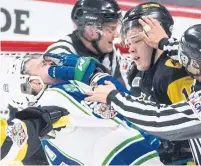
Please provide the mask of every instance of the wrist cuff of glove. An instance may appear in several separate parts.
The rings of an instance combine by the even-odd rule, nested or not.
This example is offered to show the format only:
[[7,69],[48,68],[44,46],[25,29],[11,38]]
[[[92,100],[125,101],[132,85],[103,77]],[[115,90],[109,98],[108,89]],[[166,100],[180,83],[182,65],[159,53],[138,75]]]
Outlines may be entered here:
[[106,100],[107,104],[111,104],[112,101],[116,96],[119,92],[118,90],[115,90],[111,91],[108,95]]
[[45,111],[43,112],[47,112],[50,117],[51,121],[54,122],[56,121],[63,116],[67,115],[70,113],[65,109],[60,107],[54,106],[44,106],[41,108]]
[[170,38],[163,38],[159,41],[158,46],[158,48],[161,50],[163,50],[164,46],[168,45],[169,43],[168,39]]
[[21,120],[36,119],[42,119],[42,114],[46,114],[47,112],[47,114],[53,122],[54,121],[55,121],[62,116],[64,116],[68,114],[67,110],[63,108],[55,106],[44,106],[42,107],[29,107],[21,111],[17,112],[16,113],[16,118],[20,119]]

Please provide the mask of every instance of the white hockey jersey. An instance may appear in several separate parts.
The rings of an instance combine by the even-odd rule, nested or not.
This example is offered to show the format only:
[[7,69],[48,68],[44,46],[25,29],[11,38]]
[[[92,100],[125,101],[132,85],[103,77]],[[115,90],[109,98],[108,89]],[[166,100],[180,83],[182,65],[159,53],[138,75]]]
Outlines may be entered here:
[[88,95],[84,94],[91,88],[87,85],[77,81],[70,81],[70,83],[54,86],[46,90],[43,95],[38,104],[42,106],[50,106],[54,105],[66,108],[71,113],[70,123],[64,128],[59,131],[56,131],[56,139],[45,139],[41,140],[45,152],[48,160],[51,165],[163,165],[160,161],[157,152],[151,147],[146,139],[135,129],[128,127],[121,117],[116,117],[113,119],[100,119],[96,113],[98,109],[105,109],[105,105],[96,102],[90,103],[85,102],[84,98]]

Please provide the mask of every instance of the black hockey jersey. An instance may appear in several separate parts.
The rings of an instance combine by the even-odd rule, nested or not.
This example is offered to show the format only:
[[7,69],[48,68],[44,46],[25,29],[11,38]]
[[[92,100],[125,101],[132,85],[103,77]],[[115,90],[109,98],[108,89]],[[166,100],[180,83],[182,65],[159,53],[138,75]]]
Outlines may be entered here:
[[[165,104],[169,105],[175,103],[185,100],[191,92],[191,88],[193,84],[193,79],[189,76],[185,70],[185,68],[181,66],[178,62],[175,62],[167,56],[164,51],[162,54],[152,68],[151,68],[146,71],[140,71],[136,74],[131,83],[131,89],[135,96],[142,98],[144,100],[149,100],[155,102],[159,104]],[[176,142],[172,142],[164,140],[160,140],[162,141],[160,155],[161,159],[165,164],[170,163],[174,161],[183,160],[185,163],[185,158],[192,158],[191,152],[181,152],[181,149],[185,148],[188,149],[189,145],[188,141]]]
[[154,65],[154,66],[146,71],[140,71],[136,74],[131,83],[131,90],[134,92],[135,96],[140,96],[147,100],[147,99],[161,104],[166,104],[170,105],[170,104],[179,102],[186,99],[186,94],[190,94],[191,92],[191,88],[193,84],[193,80],[188,74],[182,66],[177,62],[175,62],[171,59],[164,53],[163,53],[158,60]]

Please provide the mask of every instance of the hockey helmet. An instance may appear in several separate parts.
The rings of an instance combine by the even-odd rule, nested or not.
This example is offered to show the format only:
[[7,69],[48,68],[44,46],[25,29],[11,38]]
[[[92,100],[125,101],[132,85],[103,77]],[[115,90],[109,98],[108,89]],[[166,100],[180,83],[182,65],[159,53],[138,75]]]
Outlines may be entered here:
[[[4,92],[7,92],[9,95],[9,104],[16,108],[20,110],[25,108],[29,106],[33,106],[38,100],[41,96],[44,91],[45,87],[44,83],[43,82],[40,77],[36,76],[32,76],[28,74],[23,73],[23,72],[25,69],[25,63],[31,58],[18,58],[13,60],[11,67],[8,70],[6,74],[6,78],[2,81],[4,81],[2,85],[3,87]],[[33,93],[32,87],[31,86],[31,82],[34,80],[39,80],[39,81],[42,86],[42,87],[38,93]]]
[[189,73],[190,75],[195,76],[201,76],[201,24],[196,24],[198,25],[194,25],[187,29],[182,36],[179,45],[179,52],[180,60],[182,64],[186,69]]
[[173,27],[174,21],[171,15],[167,9],[167,8],[160,4],[155,2],[147,2],[137,5],[136,7],[132,8],[128,11],[126,13],[124,17],[122,22],[121,35],[121,40],[122,44],[125,44],[126,35],[127,31],[133,27],[141,27],[141,26],[138,21],[142,16],[150,16],[154,18],[159,21],[162,26],[168,35],[170,37],[172,33],[172,29]]
[[83,31],[86,24],[95,24],[101,28],[102,23],[106,22],[110,22],[115,21],[121,18],[122,14],[121,10],[116,1],[114,0],[78,0],[74,6],[73,11],[72,9],[71,17],[73,21],[77,26],[79,31]]

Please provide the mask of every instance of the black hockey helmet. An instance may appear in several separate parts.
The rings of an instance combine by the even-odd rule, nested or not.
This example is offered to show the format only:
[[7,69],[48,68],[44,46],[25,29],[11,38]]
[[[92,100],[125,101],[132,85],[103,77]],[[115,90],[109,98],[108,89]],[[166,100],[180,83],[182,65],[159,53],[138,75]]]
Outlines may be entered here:
[[[102,30],[101,32],[104,23],[111,22],[116,22],[121,18],[122,14],[121,10],[116,1],[114,0],[78,0],[74,6],[71,15],[72,21],[76,24],[77,28],[78,34],[84,38],[88,41],[92,43],[92,45],[100,55],[102,52],[98,45],[98,41],[101,39],[102,35]],[[93,39],[88,39],[84,34],[85,29],[87,29],[88,27],[88,32],[90,32],[93,37]]]
[[137,5],[137,6],[132,8],[128,11],[126,13],[123,19],[122,23],[121,36],[123,41],[125,38],[125,36],[128,30],[133,27],[139,27],[141,26],[138,21],[142,16],[150,16],[156,19],[160,22],[162,26],[165,30],[169,37],[171,36],[173,27],[174,21],[171,15],[167,9],[167,8],[160,4],[155,2],[148,2]]
[[81,31],[82,32],[86,24],[94,24],[94,22],[98,24],[100,24],[99,25],[101,29],[101,24],[105,22],[110,22],[115,21],[121,18],[122,14],[121,10],[116,1],[114,0],[78,0],[74,6],[71,15],[71,17],[73,21],[77,26],[79,31]]
[[[189,73],[190,75],[195,76],[201,75],[201,24],[196,24],[198,25],[194,25],[187,29],[182,36],[179,45],[179,54],[182,65],[184,66]],[[200,70],[199,74],[195,74],[190,71],[195,68]]]
[[[154,2],[148,2],[137,5],[137,6],[132,8],[128,11],[126,13],[122,21],[121,33],[120,38],[121,36],[121,43],[124,48],[126,46],[127,34],[128,30],[133,28],[134,27],[141,27],[141,26],[138,20],[143,16],[150,16],[158,20],[168,35],[170,37],[172,33],[172,30],[174,22],[172,17],[168,10],[162,5],[158,3]],[[156,49],[153,49],[151,61],[150,66],[150,69],[154,64]],[[133,38],[138,34],[132,34],[132,30],[130,35],[129,33],[129,38]]]

